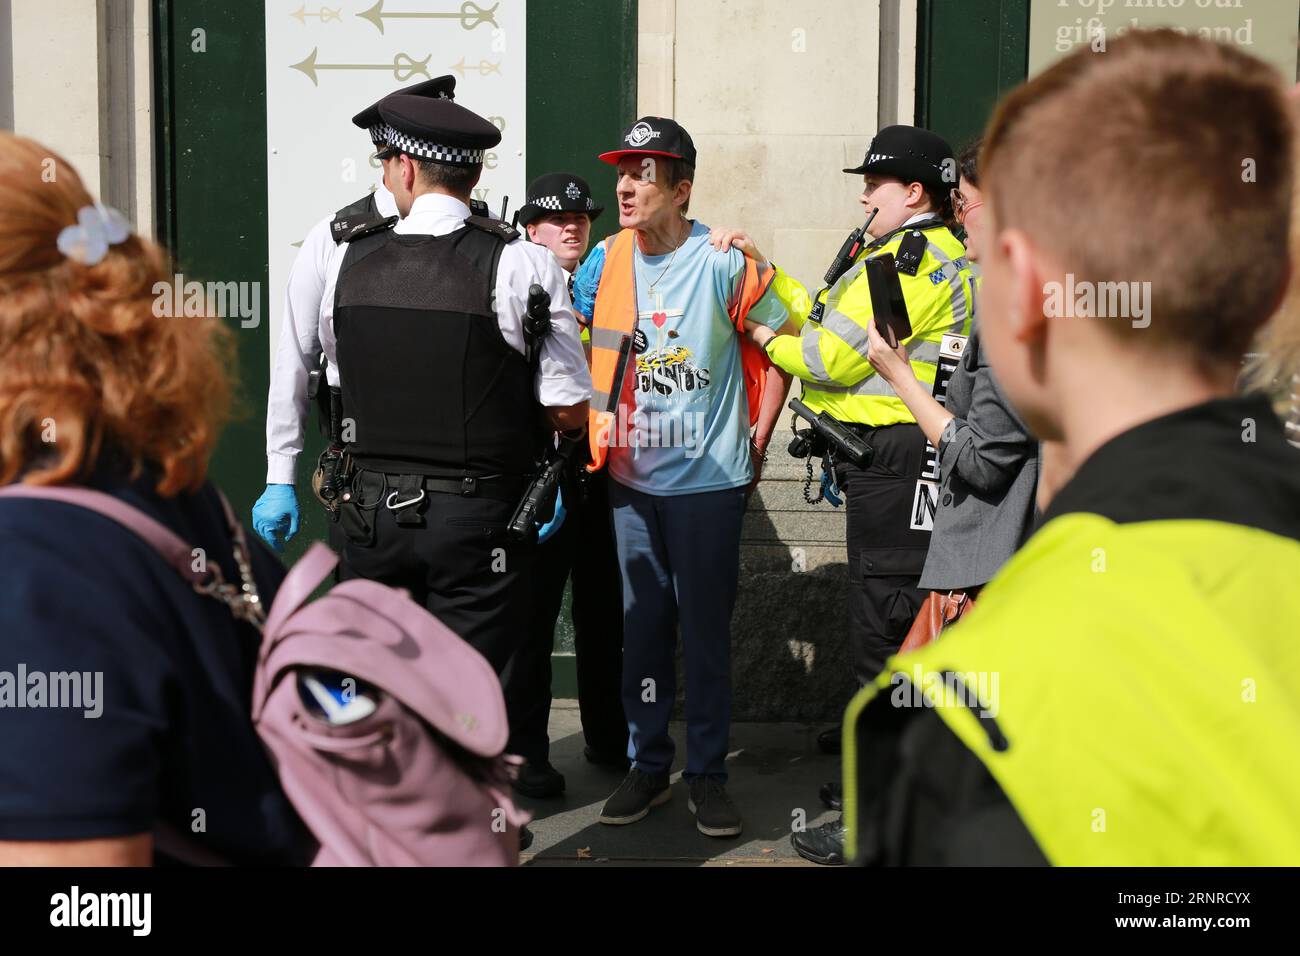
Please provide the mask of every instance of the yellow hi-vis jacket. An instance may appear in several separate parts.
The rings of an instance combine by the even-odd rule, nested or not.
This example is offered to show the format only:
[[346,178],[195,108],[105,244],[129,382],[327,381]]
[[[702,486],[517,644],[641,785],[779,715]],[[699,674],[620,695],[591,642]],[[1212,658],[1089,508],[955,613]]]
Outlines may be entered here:
[[907,235],[919,228],[928,241],[916,275],[898,274],[914,335],[903,341],[919,380],[934,385],[943,336],[950,333],[968,336],[974,307],[973,274],[963,246],[947,227],[937,221],[918,223],[864,249],[844,276],[820,296],[824,309],[820,323],[808,321],[814,302],[803,285],[778,267],[772,288],[801,330],[800,336],[776,336],[768,343],[767,354],[774,364],[803,382],[802,400],[815,412],[826,411],[841,421],[877,426],[916,421],[906,405],[876,373],[868,360],[867,326],[874,318],[864,262],[869,257],[896,252]]
[[[850,703],[844,723],[845,825],[849,855],[870,859],[874,827],[937,806],[921,823],[891,823],[884,845],[914,847],[892,863],[999,863],[1008,830],[997,831],[998,807],[1008,801],[1048,862],[1057,865],[1156,866],[1300,866],[1300,488],[1300,452],[1289,447],[1266,398],[1249,396],[1216,400],[1154,420],[1113,439],[1086,460],[1045,513],[1045,524],[982,591],[974,611],[931,645],[888,660],[885,671]],[[899,767],[881,770],[876,736],[884,718],[912,721],[916,730],[937,717],[962,746],[922,745],[914,734]],[[976,792],[967,789],[981,763],[994,782]],[[886,779],[891,807],[871,802]],[[919,767],[928,785],[907,790]],[[942,833],[938,850],[925,836]]]

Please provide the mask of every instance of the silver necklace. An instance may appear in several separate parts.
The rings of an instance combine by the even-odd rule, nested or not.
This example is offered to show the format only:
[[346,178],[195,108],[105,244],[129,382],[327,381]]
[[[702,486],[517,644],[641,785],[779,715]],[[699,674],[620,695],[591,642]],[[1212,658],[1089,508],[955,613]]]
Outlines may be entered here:
[[[682,238],[674,248],[670,257],[667,263],[656,279],[648,285],[647,292],[647,297],[652,298],[657,285],[663,280],[674,261],[677,253],[683,244],[686,238]],[[683,216],[682,222],[689,222]]]

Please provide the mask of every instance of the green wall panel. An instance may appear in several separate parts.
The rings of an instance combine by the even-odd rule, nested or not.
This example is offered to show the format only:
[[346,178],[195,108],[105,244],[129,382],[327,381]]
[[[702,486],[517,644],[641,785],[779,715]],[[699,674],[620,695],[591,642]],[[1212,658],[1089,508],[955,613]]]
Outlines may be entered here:
[[[616,146],[622,130],[636,118],[637,0],[531,0],[527,25],[528,132],[527,143],[527,179],[552,171],[574,172],[590,181],[596,201],[607,210],[593,227],[593,238],[618,230],[614,207],[614,169],[596,159],[597,155]],[[512,208],[522,204],[523,197],[511,197]]]
[[[529,180],[552,171],[573,172],[589,180],[596,202],[607,210],[592,228],[593,241],[617,230],[613,168],[595,158],[616,145],[621,131],[636,118],[637,0],[546,0],[543,14],[541,0],[531,0],[527,25],[528,91],[527,176]],[[557,655],[553,660],[552,690],[556,697],[576,698],[576,673],[573,660],[574,638],[570,614],[572,591],[567,586],[555,636]],[[512,209],[521,205],[524,197],[511,197]]]
[[1029,0],[918,0],[917,95],[917,124],[932,129],[945,137],[957,150],[981,133],[999,97],[1024,80],[1027,75]]
[[[267,276],[264,30],[262,3],[217,3],[198,0],[166,0],[155,5],[156,152],[158,157],[158,235],[173,253],[186,280],[258,282],[261,291],[260,324],[243,329],[238,319],[227,320],[238,342],[239,384],[236,418],[223,435],[213,461],[212,476],[245,518],[265,483],[264,410],[269,377],[268,354],[269,318]],[[203,30],[204,52],[195,51],[194,30]]]

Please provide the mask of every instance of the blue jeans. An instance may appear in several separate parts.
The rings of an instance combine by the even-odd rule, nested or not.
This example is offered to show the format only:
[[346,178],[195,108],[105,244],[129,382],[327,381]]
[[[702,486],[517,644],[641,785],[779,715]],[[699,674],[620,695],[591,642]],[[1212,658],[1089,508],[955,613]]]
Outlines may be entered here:
[[668,729],[676,692],[674,653],[679,625],[684,645],[686,686],[687,754],[685,777],[714,776],[725,780],[731,699],[730,622],[738,585],[740,532],[746,505],[745,488],[670,496],[648,495],[611,480],[610,496],[619,565],[622,576],[624,616],[623,701],[630,732],[628,755],[637,769],[650,773],[668,773],[676,751]]

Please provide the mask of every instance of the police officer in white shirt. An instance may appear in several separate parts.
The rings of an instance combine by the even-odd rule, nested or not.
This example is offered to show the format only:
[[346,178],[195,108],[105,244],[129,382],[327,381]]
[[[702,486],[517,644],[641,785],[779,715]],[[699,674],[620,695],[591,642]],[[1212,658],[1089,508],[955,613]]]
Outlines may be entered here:
[[[315,397],[320,410],[322,431],[331,440],[329,419],[332,395],[337,409],[338,373],[332,362],[322,369],[318,322],[329,262],[348,233],[399,214],[394,198],[381,181],[373,191],[318,222],[305,237],[289,274],[286,290],[284,319],[273,365],[267,405],[267,488],[253,508],[253,527],[278,552],[298,531],[301,517],[295,492],[296,462],[304,446],[304,424],[309,408],[309,380],[314,379]],[[454,100],[456,76],[446,75],[398,89],[399,94]],[[379,100],[354,116],[352,124],[368,132],[376,151],[385,146],[381,132],[386,128],[380,115]],[[486,204],[476,210],[476,214],[486,214]]]
[[[507,536],[507,525],[555,431],[579,431],[585,426],[591,382],[563,271],[546,247],[528,244],[505,222],[471,215],[468,200],[481,175],[484,152],[501,142],[497,127],[454,102],[394,94],[381,101],[384,176],[402,219],[353,232],[330,260],[321,302],[319,336],[326,357],[338,367],[348,470],[340,505],[341,579],[362,577],[405,588],[501,672],[525,630],[529,596],[527,578],[536,544]],[[534,284],[549,296],[549,334],[535,338],[525,332],[524,318]]]

